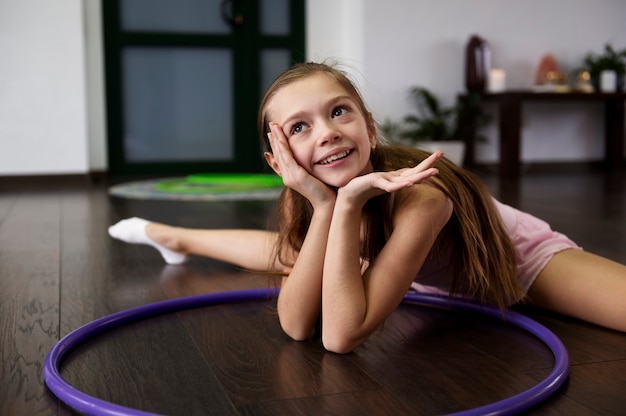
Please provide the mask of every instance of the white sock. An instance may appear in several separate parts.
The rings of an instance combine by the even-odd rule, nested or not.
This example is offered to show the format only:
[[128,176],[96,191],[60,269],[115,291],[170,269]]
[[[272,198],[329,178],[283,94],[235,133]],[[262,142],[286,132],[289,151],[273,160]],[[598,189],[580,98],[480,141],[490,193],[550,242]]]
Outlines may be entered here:
[[169,249],[155,242],[148,237],[145,232],[145,228],[149,221],[137,217],[134,217],[122,220],[108,228],[108,234],[112,237],[128,243],[137,244],[146,244],[155,248],[159,251],[166,263],[171,264],[182,264],[187,260],[187,256]]

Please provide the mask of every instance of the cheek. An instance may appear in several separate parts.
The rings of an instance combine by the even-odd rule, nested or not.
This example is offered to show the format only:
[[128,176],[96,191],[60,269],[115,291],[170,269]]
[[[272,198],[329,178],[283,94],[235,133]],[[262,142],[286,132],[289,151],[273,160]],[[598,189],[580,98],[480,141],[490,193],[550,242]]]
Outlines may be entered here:
[[308,149],[301,146],[291,146],[292,156],[293,154],[294,159],[297,163],[299,165],[309,172],[311,171],[312,159],[312,153]]

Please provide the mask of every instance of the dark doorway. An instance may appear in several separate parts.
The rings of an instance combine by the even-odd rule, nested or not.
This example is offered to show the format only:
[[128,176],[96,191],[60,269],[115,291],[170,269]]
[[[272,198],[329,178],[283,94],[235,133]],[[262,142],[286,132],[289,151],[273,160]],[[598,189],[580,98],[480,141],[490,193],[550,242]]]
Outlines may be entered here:
[[291,65],[304,59],[305,9],[304,0],[103,0],[107,103],[109,170],[111,174],[183,174],[203,172],[259,172],[264,168],[255,126],[257,107],[262,93],[277,74]]

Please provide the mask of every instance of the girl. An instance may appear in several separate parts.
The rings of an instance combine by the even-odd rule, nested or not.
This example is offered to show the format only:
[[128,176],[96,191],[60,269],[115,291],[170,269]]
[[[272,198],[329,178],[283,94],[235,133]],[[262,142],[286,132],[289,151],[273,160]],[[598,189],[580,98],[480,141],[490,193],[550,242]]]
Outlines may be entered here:
[[469,297],[505,308],[520,301],[626,332],[626,267],[586,252],[562,234],[552,231],[545,222],[495,201],[476,177],[443,158],[441,154],[385,145],[377,136],[375,122],[355,87],[343,72],[325,64],[307,63],[288,69],[270,86],[260,106],[258,128],[266,148],[265,159],[286,185],[278,202],[278,232],[250,230],[196,230],[176,228],[136,218],[122,221],[108,229],[111,236],[127,242],[150,244],[159,250],[168,263],[182,263],[189,254],[208,256],[249,269],[283,274],[277,306],[281,328],[295,340],[310,338],[321,316],[321,340],[327,350],[342,353],[352,351],[369,337],[396,308],[409,288],[420,291]]

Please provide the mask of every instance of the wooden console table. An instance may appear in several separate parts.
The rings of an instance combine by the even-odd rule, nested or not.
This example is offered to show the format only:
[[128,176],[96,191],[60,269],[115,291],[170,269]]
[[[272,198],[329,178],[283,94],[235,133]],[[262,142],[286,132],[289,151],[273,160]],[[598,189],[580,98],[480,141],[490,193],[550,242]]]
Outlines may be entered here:
[[[521,126],[521,112],[523,103],[532,101],[543,102],[604,102],[604,140],[605,144],[604,161],[607,170],[615,170],[621,168],[624,163],[624,118],[626,93],[589,93],[573,92],[569,93],[535,92],[528,90],[513,90],[500,93],[481,94],[483,102],[496,102],[498,111],[499,129],[499,177],[512,178],[520,177]],[[471,167],[475,165],[475,123],[468,119],[467,126],[465,165]]]

